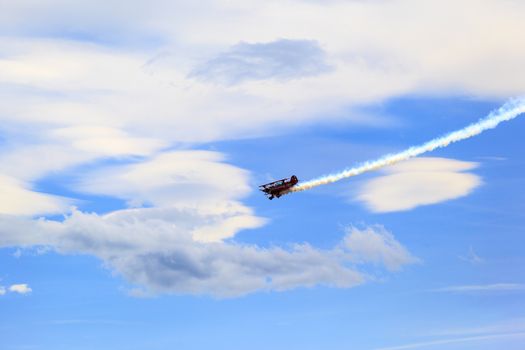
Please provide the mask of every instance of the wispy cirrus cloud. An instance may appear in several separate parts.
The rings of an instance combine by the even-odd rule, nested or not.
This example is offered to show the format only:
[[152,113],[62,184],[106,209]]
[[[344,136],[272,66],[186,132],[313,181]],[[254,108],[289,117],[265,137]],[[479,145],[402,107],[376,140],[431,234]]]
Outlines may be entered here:
[[383,347],[375,350],[392,350],[415,349],[421,349],[439,346],[446,349],[448,344],[452,345],[460,343],[473,343],[486,344],[492,342],[502,347],[502,342],[516,345],[515,344],[525,337],[525,321],[522,317],[517,319],[511,319],[495,322],[491,324],[480,325],[468,327],[460,327],[441,330],[422,335],[430,340],[410,343],[402,345]]
[[514,292],[518,292],[525,291],[525,284],[513,283],[494,283],[496,284],[474,285],[465,285],[451,286],[430,290],[434,292],[453,293],[461,294],[480,293],[497,293]]
[[519,332],[515,333],[496,334],[451,338],[434,340],[422,342],[412,343],[402,345],[377,348],[374,350],[394,350],[417,349],[421,349],[430,347],[441,346],[441,348],[449,344],[465,343],[474,342],[481,342],[486,343],[487,341],[509,339],[520,339],[525,338],[525,332]]
[[472,246],[470,246],[467,254],[463,256],[464,255],[459,256],[460,259],[469,263],[473,265],[477,265],[481,264],[485,262],[485,260],[478,255],[474,250]]

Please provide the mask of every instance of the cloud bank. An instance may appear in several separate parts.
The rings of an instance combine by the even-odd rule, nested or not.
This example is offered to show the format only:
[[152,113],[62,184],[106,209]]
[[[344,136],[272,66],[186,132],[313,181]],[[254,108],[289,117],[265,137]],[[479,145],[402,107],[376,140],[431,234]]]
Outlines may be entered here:
[[174,293],[179,294],[204,294],[219,297],[234,297],[257,291],[286,290],[294,288],[321,285],[345,288],[356,286],[369,280],[370,276],[360,271],[360,266],[372,262],[390,269],[398,269],[417,260],[396,241],[390,233],[381,227],[372,227],[362,230],[351,228],[339,244],[328,250],[317,249],[306,243],[292,245],[286,248],[278,247],[263,248],[231,241],[201,242],[193,238],[192,232],[200,229],[203,222],[211,220],[198,210],[190,210],[144,208],[123,210],[102,216],[75,211],[62,222],[50,221],[43,219],[37,221],[9,216],[0,217],[0,246],[20,246],[24,247],[47,246],[62,254],[89,254],[100,258],[108,268],[116,272],[136,287],[134,294]]
[[[407,252],[388,235],[376,228],[367,233],[350,233],[333,249],[324,251],[302,244],[289,248],[261,248],[224,241],[244,229],[259,227],[265,222],[241,201],[248,195],[249,173],[227,162],[223,154],[192,151],[206,143],[280,133],[298,125],[337,119],[358,123],[368,122],[352,113],[353,108],[408,94],[454,93],[495,99],[525,91],[525,70],[517,69],[525,60],[525,48],[511,38],[525,31],[521,13],[525,13],[525,4],[517,1],[419,1],[415,0],[322,2],[289,0],[247,1],[206,0],[197,2],[136,1],[133,6],[113,1],[75,1],[52,0],[44,2],[5,1],[0,12],[0,110],[2,147],[0,151],[0,221],[2,246],[50,246],[60,252],[94,254],[129,280],[154,292],[209,293],[216,295],[238,295],[257,290],[277,290],[320,283],[341,286],[357,285],[367,278],[353,265],[374,263],[394,270],[408,263]],[[75,211],[62,222],[26,218],[35,215],[66,212],[75,200],[37,191],[39,180],[61,175],[78,178],[69,192],[121,198],[129,208],[103,216]],[[376,211],[401,210],[443,199],[435,193],[410,197],[401,204],[393,203],[384,183],[371,183],[362,199]],[[447,190],[447,198],[463,195],[476,187],[474,175],[450,169],[444,172],[457,184],[453,192]],[[435,177],[406,172],[387,175],[384,180],[399,184],[438,181]]]

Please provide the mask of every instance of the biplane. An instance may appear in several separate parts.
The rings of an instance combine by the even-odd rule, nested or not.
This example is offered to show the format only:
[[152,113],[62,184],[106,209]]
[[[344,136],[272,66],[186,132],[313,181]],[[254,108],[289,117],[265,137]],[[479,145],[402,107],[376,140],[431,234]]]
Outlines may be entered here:
[[287,178],[268,183],[263,185],[259,186],[260,190],[266,194],[270,200],[276,197],[278,198],[284,194],[288,193],[292,187],[296,185],[299,181],[295,175],[292,175],[289,179]]

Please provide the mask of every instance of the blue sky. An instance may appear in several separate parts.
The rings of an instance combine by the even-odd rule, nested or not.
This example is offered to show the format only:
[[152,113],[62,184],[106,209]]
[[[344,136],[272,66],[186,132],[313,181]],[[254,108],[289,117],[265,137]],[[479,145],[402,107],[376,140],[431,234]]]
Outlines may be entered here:
[[6,5],[0,14],[0,330],[4,349],[201,349],[214,348],[289,349],[521,349],[525,339],[524,210],[525,186],[522,136],[525,132],[525,117],[519,117],[475,137],[383,169],[270,201],[257,190],[259,184],[296,174],[302,182],[424,142],[477,121],[512,98],[523,96],[525,76],[520,68],[525,52],[515,39],[523,30],[523,4],[516,1],[357,1],[268,1],[264,3],[209,0],[199,3],[151,1],[127,5],[97,1],[70,3],[52,0],[35,3],[21,1]]

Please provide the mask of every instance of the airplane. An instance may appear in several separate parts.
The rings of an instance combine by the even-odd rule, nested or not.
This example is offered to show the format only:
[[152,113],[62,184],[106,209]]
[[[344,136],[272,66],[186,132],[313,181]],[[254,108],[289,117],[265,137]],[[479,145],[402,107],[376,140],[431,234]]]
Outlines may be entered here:
[[260,190],[266,194],[270,200],[276,197],[278,198],[284,194],[288,193],[292,187],[296,185],[299,181],[295,175],[292,175],[289,179],[287,178],[279,180],[259,186]]

